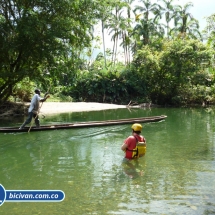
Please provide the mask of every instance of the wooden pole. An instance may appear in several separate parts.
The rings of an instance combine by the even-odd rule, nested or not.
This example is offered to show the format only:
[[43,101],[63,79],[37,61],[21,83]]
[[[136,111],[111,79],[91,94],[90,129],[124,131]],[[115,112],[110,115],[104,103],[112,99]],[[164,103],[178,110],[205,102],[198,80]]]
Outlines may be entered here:
[[[43,102],[42,103],[34,119],[36,119],[36,117],[37,117],[39,113],[41,108],[42,108]],[[31,125],[28,131],[28,134],[30,132],[33,122],[31,122]],[[48,93],[51,87],[51,85],[50,85],[48,90],[47,93]]]
[[[34,118],[35,120],[38,115],[41,108],[43,104],[43,101],[35,117]],[[28,133],[29,133],[33,124],[33,122],[31,122],[31,126],[29,128]]]

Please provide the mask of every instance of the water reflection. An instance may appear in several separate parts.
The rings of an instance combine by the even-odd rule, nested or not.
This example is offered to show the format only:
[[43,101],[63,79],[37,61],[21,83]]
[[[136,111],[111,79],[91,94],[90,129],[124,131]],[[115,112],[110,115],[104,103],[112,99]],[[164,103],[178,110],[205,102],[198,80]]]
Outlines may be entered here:
[[59,214],[59,211],[66,214],[168,214],[213,214],[215,210],[215,166],[214,115],[213,111],[208,112],[204,109],[164,109],[136,110],[132,112],[125,110],[113,110],[89,113],[78,113],[66,114],[45,118],[43,123],[83,121],[133,117],[164,114],[169,117],[162,122],[144,124],[143,133],[147,140],[147,151],[146,156],[128,164],[121,164],[124,155],[120,148],[124,140],[130,133],[130,125],[126,125],[79,129],[38,132],[14,134],[0,134],[0,182],[7,189],[59,189],[64,191],[66,196],[65,200],[59,204],[53,203],[5,203],[1,208],[2,214],[10,214],[10,211],[17,211],[17,214],[39,214],[47,214],[47,210],[51,214]]
[[142,158],[141,158],[138,160],[126,161],[122,161],[122,167],[125,174],[131,179],[135,179],[139,177],[142,177],[144,174],[144,167],[139,161],[140,159],[144,159]]

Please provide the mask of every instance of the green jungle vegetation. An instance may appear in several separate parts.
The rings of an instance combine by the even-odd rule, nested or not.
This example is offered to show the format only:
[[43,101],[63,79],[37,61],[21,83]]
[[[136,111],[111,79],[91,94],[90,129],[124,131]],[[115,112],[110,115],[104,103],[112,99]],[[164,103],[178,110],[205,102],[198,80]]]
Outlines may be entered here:
[[[215,104],[215,14],[208,14],[206,29],[200,32],[199,23],[188,10],[194,5],[190,2],[182,6],[175,4],[173,0],[161,0],[154,4],[149,0],[69,0],[0,0],[0,104],[10,101],[30,101],[35,87],[40,88],[43,92],[49,91],[52,96],[52,101],[77,101],[127,104],[132,101],[138,103],[151,103],[159,105],[175,105],[180,106],[198,104]],[[101,26],[102,38],[94,35],[97,27]],[[108,36],[114,45],[111,49],[106,49]],[[123,54],[123,60],[119,62],[119,48]],[[96,49],[101,51],[93,58]]]

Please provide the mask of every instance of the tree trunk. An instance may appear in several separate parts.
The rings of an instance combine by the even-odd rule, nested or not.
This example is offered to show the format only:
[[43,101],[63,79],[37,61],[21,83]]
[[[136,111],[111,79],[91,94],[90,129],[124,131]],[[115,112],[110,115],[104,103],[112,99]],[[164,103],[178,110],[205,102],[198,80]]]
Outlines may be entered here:
[[106,62],[106,53],[105,42],[104,29],[104,23],[102,19],[102,30],[103,44],[103,51],[104,55],[105,69],[107,67]]

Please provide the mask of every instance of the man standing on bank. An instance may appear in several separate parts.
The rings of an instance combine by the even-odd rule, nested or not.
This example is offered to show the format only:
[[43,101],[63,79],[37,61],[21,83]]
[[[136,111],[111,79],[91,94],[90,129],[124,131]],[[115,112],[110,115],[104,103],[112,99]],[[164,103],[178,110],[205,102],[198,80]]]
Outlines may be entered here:
[[31,101],[30,108],[29,106],[28,112],[28,116],[26,120],[21,126],[19,129],[23,129],[25,126],[25,125],[29,124],[32,120],[32,118],[34,118],[36,126],[38,129],[40,126],[40,122],[38,116],[40,107],[39,103],[42,102],[46,101],[46,99],[50,97],[47,93],[44,96],[44,98],[41,98],[40,95],[41,91],[38,89],[37,89],[34,91],[35,93]]
[[133,124],[131,128],[132,128],[132,135],[127,138],[124,142],[124,143],[121,147],[122,150],[125,151],[125,156],[123,161],[127,161],[144,156],[146,152],[146,139],[141,135],[140,134],[142,130],[142,125],[137,123]]

